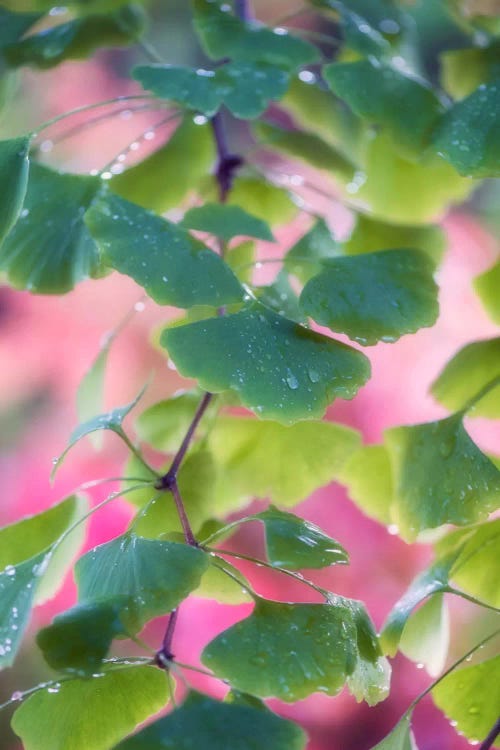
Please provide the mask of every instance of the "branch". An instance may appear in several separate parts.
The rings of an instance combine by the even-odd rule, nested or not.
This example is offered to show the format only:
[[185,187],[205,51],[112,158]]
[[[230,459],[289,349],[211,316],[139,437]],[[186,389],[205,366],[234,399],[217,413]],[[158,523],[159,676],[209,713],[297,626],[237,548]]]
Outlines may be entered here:
[[235,0],[234,8],[236,16],[241,20],[245,22],[252,20],[252,14],[249,0]]
[[480,746],[479,750],[490,750],[497,737],[500,735],[500,716],[484,741]]
[[219,191],[219,199],[221,203],[226,202],[229,193],[232,187],[235,175],[238,169],[244,164],[244,160],[242,156],[238,154],[232,154],[229,149],[227,142],[226,130],[220,111],[211,118],[211,125],[213,130],[217,151],[218,158],[215,175],[217,180]]
[[163,669],[169,669],[169,663],[173,660],[174,656],[172,652],[172,642],[178,615],[178,607],[171,612],[165,633],[161,649],[156,653],[155,660],[156,665]]

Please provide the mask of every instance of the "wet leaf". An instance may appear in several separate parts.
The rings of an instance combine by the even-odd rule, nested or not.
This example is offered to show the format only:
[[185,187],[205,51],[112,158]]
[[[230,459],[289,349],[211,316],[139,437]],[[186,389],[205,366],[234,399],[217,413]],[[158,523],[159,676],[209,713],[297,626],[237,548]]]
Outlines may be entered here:
[[[0,245],[13,227],[20,215],[27,188],[29,165],[28,155],[31,137],[21,137],[12,139],[0,141],[0,189],[3,197],[0,207]],[[0,10],[0,24],[3,11]]]
[[307,323],[307,317],[300,308],[298,295],[293,288],[290,282],[288,273],[282,269],[278,274],[273,282],[266,286],[254,287],[254,291],[260,302],[280,315],[284,316],[289,319],[302,324]]
[[318,218],[313,225],[292,247],[286,254],[284,266],[289,272],[294,275],[304,284],[323,270],[322,261],[343,254],[343,248],[335,239],[324,219]]
[[[77,396],[77,412],[80,422],[87,422],[97,413],[101,412],[104,407],[104,384],[109,353],[109,349],[111,341],[108,341],[100,350],[98,355],[83,377],[78,387]],[[90,435],[91,442],[98,451],[102,446],[102,433],[98,432]]]
[[272,242],[276,241],[269,227],[262,219],[254,216],[238,206],[212,203],[205,203],[204,205],[195,207],[185,213],[181,225],[187,229],[203,231],[216,236],[226,242],[238,236],[245,236]]

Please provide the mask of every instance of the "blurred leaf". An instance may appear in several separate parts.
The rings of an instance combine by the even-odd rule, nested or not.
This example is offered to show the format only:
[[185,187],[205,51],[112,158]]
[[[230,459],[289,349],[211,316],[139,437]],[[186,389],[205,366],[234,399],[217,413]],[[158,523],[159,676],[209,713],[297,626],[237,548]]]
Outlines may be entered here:
[[106,263],[118,271],[132,277],[159,304],[186,307],[202,304],[217,306],[243,300],[243,289],[232,272],[218,255],[193,237],[185,229],[117,196],[108,193],[99,200],[86,215],[87,226],[102,252]]
[[391,524],[391,515],[390,511],[393,495],[392,477],[391,466],[388,451],[384,445],[363,445],[354,452],[340,469],[338,475],[338,481],[346,485],[350,499],[367,515],[383,524],[387,525]]
[[292,247],[285,256],[284,266],[289,273],[293,274],[305,285],[311,278],[321,272],[323,267],[321,261],[327,258],[335,257],[343,253],[343,249],[335,239],[324,219],[318,218],[313,225]]
[[420,531],[437,527],[447,523],[465,525],[481,520],[498,507],[500,496],[500,472],[473,442],[463,427],[461,414],[456,414],[443,420],[417,425],[392,428],[386,432],[386,443],[390,456],[394,479],[395,506],[393,516],[400,529],[401,536],[407,540],[414,540]]
[[497,136],[500,125],[500,77],[491,82],[483,83],[463,100],[454,104],[443,116],[433,134],[433,148],[462,175],[476,177],[500,177],[500,144]]
[[306,739],[302,729],[293,723],[279,717],[267,709],[248,704],[222,703],[204,695],[191,691],[182,705],[167,716],[155,722],[118,745],[114,750],[156,750],[160,747],[169,750],[190,750],[195,747],[211,750],[251,750],[258,747],[265,747],[271,750],[304,750]]
[[405,714],[391,732],[382,741],[372,748],[372,750],[418,750],[411,728],[411,715]]
[[163,671],[151,666],[140,666],[117,669],[91,679],[78,679],[61,682],[60,687],[49,687],[38,691],[27,699],[15,712],[12,722],[13,731],[21,738],[26,750],[108,750],[113,744],[129,734],[139,724],[162,709],[168,700],[167,676]]
[[197,206],[187,211],[180,225],[187,229],[208,232],[226,242],[238,236],[247,236],[271,242],[276,242],[268,225],[261,219],[254,216],[238,206],[213,203],[206,203],[202,206]]
[[404,17],[402,9],[391,0],[312,0],[312,4],[320,8],[330,9],[338,12],[350,12],[354,13],[358,16],[374,30],[390,38],[396,37],[401,33],[404,22]]
[[404,226],[384,222],[361,213],[356,215],[356,222],[349,238],[342,246],[345,253],[351,255],[374,252],[384,249],[411,248],[419,249],[427,254],[434,264],[438,265],[441,259],[446,246],[446,239],[442,228],[438,225]]
[[441,55],[441,79],[444,89],[455,99],[461,99],[469,95],[480,85],[490,79],[497,79],[500,75],[500,42],[496,40],[486,46],[473,47],[464,49],[448,50]]
[[182,104],[190,109],[201,112],[209,117],[213,116],[224,103],[235,117],[246,119],[256,118],[263,113],[271,101],[280,99],[288,88],[289,76],[286,71],[266,63],[254,62],[235,62],[225,64],[215,70],[196,69],[188,67],[158,64],[137,66],[133,71],[133,77],[147,90],[152,91],[155,96]]
[[166,348],[181,374],[187,377],[197,377],[202,388],[210,392],[218,392],[231,389],[238,393],[244,405],[254,410],[263,417],[275,419],[285,424],[322,415],[330,401],[336,396],[352,398],[369,376],[369,362],[361,353],[345,345],[304,328],[274,313],[256,301],[235,314],[164,330],[161,336],[161,345]]
[[[20,215],[27,189],[29,164],[28,156],[31,138],[28,136],[0,141],[0,188],[3,198],[0,204],[0,245],[14,226]],[[1,10],[0,12],[0,24],[1,22]]]
[[128,533],[95,548],[79,559],[75,567],[75,577],[78,585],[79,601],[83,603],[103,603],[123,597],[121,619],[128,632],[137,633],[149,619],[172,611],[192,591],[198,586],[202,575],[209,565],[207,555],[199,549],[180,543],[151,540]]
[[161,214],[172,208],[178,207],[189,192],[198,188],[203,177],[208,174],[213,163],[215,155],[214,141],[209,124],[196,124],[191,116],[187,114],[168,141],[160,148],[124,172],[113,177],[109,184],[112,191],[124,198],[145,208]]
[[[438,377],[431,385],[431,392],[436,399],[450,411],[457,411],[464,408],[470,400],[497,376],[500,376],[500,337],[471,343],[462,348],[448,362]],[[483,416],[491,418],[500,418],[500,382],[498,387],[492,390],[466,413],[469,417],[478,416]]]
[[314,692],[323,692],[333,696],[342,689],[348,675],[354,671],[356,660],[356,631],[350,611],[346,607],[327,604],[287,604],[258,599],[252,614],[219,635],[204,648],[202,662],[220,678],[228,679],[234,688],[262,697],[275,697],[288,702],[298,701]]
[[303,289],[300,299],[302,309],[317,322],[335,331],[345,333],[351,338],[363,345],[373,345],[379,341],[394,342],[403,334],[414,333],[421,328],[432,326],[438,317],[437,287],[432,277],[433,265],[421,251],[400,249],[333,258],[322,261],[323,269],[320,274],[312,278]]
[[41,18],[42,14],[38,12],[14,12],[0,6],[0,56],[5,46],[11,43],[18,41],[27,31],[34,24]]
[[247,211],[267,222],[272,226],[286,224],[294,218],[298,210],[285,189],[276,186],[260,178],[246,177],[240,177],[235,179],[233,186],[228,198],[228,205],[243,205]]
[[[432,690],[432,696],[436,704],[454,724],[459,732],[463,734],[472,742],[480,741],[486,737],[498,719],[498,708],[500,704],[500,655],[492,659],[459,669],[450,674]],[[499,747],[500,741],[498,737],[492,746]]]
[[0,269],[7,273],[9,281],[14,287],[44,294],[62,294],[71,290],[78,282],[100,274],[98,251],[83,221],[83,216],[102,188],[102,182],[99,177],[58,172],[40,164],[32,163],[25,202],[19,220],[5,240],[0,250]]
[[254,291],[260,302],[275,312],[285,317],[298,323],[307,323],[307,317],[302,310],[299,304],[299,299],[298,295],[291,286],[288,273],[282,269],[278,274],[272,284],[266,286],[254,287]]
[[450,636],[449,617],[447,605],[442,594],[434,594],[420,608],[410,616],[404,628],[399,647],[400,651],[407,657],[421,666],[425,666],[429,674],[435,678],[443,671],[447,658]]
[[500,287],[500,261],[482,274],[476,277],[474,281],[474,287],[491,319],[496,323],[500,323],[500,296],[497,291]]
[[135,423],[135,427],[140,440],[148,443],[157,450],[165,453],[170,452],[176,452],[194,416],[202,397],[201,392],[193,391],[184,391],[151,406],[141,413]]
[[253,271],[255,262],[256,250],[256,246],[255,242],[249,241],[244,241],[229,249],[226,253],[225,258],[226,262],[233,271],[238,279],[243,283],[250,284],[253,277]]
[[[105,377],[109,353],[109,347],[111,342],[109,340],[100,350],[98,355],[95,359],[91,366],[86,372],[79,384],[77,392],[77,414],[80,422],[87,422],[104,408],[104,393]],[[96,450],[102,448],[102,433],[92,433],[89,437]]]

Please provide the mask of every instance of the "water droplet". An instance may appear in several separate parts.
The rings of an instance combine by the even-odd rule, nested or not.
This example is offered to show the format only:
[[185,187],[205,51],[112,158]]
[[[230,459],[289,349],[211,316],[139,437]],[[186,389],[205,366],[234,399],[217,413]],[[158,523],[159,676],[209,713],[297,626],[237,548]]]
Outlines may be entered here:
[[23,697],[23,693],[20,691],[16,691],[12,693],[11,698],[12,701],[18,701],[22,699]]
[[29,209],[25,208],[21,211],[20,216],[20,218],[26,218],[29,214],[30,213]]
[[290,389],[294,390],[298,389],[299,385],[299,383],[296,377],[291,371],[292,370],[287,370],[287,372],[286,381]]
[[3,572],[8,576],[15,576],[16,572],[15,567],[11,565],[7,565],[9,566],[6,566]]
[[388,533],[391,535],[397,535],[399,532],[399,527],[395,524],[390,524],[387,528]]
[[143,302],[136,302],[134,306],[134,310],[137,312],[143,312],[145,309],[145,303]]
[[42,142],[39,147],[41,152],[46,153],[52,151],[54,145],[52,140],[48,139]]

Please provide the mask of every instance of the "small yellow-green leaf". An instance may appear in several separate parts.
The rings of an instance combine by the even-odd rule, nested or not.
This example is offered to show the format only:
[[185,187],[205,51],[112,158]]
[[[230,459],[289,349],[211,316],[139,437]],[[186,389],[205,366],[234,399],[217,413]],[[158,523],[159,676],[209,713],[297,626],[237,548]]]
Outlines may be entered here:
[[493,321],[500,324],[500,295],[498,291],[500,288],[500,261],[483,273],[474,279],[474,286],[486,310]]
[[423,665],[432,677],[437,677],[444,669],[448,652],[450,633],[448,608],[443,595],[438,593],[432,596],[418,609],[411,615],[405,625],[400,642],[399,648],[402,653],[418,665]]
[[391,523],[391,514],[390,510],[393,496],[393,488],[391,466],[388,452],[384,445],[363,445],[354,452],[340,469],[338,475],[338,481],[346,485],[350,497],[357,506],[368,516],[386,525]]
[[372,748],[372,750],[418,750],[411,728],[411,715],[405,714],[392,731],[382,741]]

